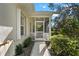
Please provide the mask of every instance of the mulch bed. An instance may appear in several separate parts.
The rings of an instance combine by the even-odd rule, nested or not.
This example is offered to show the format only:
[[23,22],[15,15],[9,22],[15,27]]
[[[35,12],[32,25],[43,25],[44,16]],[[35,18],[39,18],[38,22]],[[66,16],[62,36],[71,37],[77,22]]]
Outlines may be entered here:
[[18,56],[30,56],[34,43],[33,41],[28,47],[24,48],[23,49],[23,53]]

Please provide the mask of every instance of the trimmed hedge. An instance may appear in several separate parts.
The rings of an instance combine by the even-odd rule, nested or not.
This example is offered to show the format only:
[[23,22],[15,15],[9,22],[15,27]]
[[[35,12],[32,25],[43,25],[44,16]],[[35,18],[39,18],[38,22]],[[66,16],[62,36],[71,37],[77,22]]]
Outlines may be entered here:
[[24,52],[23,49],[24,48],[28,47],[32,42],[32,38],[30,37],[26,38],[23,43],[24,44],[20,44],[16,45],[15,52],[15,56],[22,54]]
[[23,43],[23,48],[27,47],[32,43],[32,39],[33,38],[29,37],[25,39]]
[[16,45],[15,54],[16,56],[22,54],[23,52],[23,48],[21,44],[17,44],[19,45]]

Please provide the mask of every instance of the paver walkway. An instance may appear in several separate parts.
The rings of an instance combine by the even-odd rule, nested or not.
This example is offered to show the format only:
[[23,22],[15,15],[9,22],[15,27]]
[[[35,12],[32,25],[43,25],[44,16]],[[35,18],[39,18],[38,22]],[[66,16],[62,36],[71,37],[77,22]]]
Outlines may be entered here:
[[46,45],[45,42],[35,42],[34,45],[33,50],[32,48],[31,56],[50,56],[50,54]]

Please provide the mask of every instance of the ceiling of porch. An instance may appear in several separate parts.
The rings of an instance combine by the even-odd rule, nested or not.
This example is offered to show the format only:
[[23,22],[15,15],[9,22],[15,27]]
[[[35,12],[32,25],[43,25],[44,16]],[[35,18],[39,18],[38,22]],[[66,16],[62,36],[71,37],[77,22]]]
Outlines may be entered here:
[[[40,12],[36,11],[35,12],[35,7],[34,3],[22,3],[20,4],[26,13],[27,14],[31,16],[48,16],[52,15],[52,11],[38,11]],[[39,6],[38,7],[39,9]],[[43,5],[43,7],[44,7],[44,6]]]

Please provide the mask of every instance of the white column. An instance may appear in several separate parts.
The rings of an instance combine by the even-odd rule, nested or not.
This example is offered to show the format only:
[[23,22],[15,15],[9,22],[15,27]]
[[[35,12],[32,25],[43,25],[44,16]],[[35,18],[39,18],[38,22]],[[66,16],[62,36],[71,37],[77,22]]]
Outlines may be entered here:
[[20,25],[21,19],[21,9],[17,8],[17,39],[21,39],[21,33],[20,35],[21,32],[20,27],[21,23]]
[[45,29],[45,24],[44,26],[45,22],[45,21],[43,21],[43,39],[45,35],[45,30],[44,32]]
[[36,17],[35,19],[35,41],[36,39]]
[[26,31],[27,35],[25,36],[29,36],[29,20],[28,17],[26,21],[27,27],[27,33]]
[[43,27],[43,38],[47,37],[44,35],[46,34],[45,31],[45,18],[44,16]]
[[51,35],[51,15],[49,18],[49,39]]

